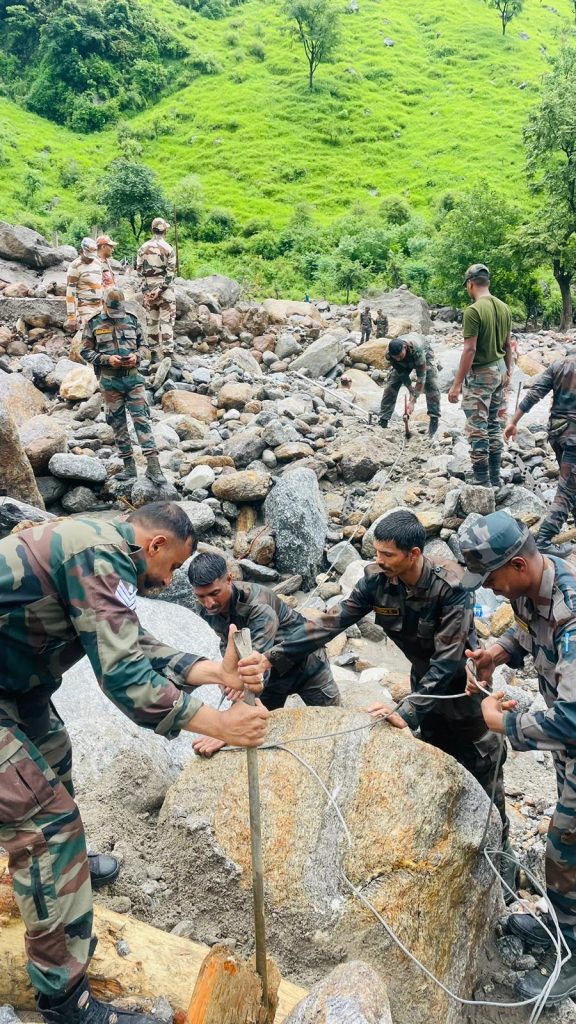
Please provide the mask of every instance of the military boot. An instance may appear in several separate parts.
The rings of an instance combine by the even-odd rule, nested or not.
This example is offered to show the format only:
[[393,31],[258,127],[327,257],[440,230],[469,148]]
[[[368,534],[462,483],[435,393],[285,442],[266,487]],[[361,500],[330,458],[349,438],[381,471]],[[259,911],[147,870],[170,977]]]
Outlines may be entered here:
[[93,998],[90,992],[88,979],[84,976],[67,996],[60,1000],[53,999],[43,994],[38,994],[36,1002],[37,1010],[48,1024],[158,1024],[158,1018],[150,1015],[122,1010]]
[[439,423],[439,418],[431,416],[429,420],[428,433],[428,437],[433,437],[436,433],[438,429]]
[[381,416],[380,416],[379,420],[379,424],[381,428],[386,429],[388,426],[389,421],[385,418]]
[[552,940],[542,926],[542,923],[554,933],[554,927],[552,919],[549,914],[544,914],[537,917],[527,913],[519,913],[517,914],[511,914],[506,923],[507,930],[523,939],[526,943],[534,947],[545,948],[552,946]]
[[132,456],[123,458],[124,468],[120,473],[116,475],[115,479],[121,481],[126,481],[137,478],[137,469],[134,457]]
[[489,473],[490,483],[493,488],[500,488],[502,485],[501,474],[500,476],[501,468],[501,453],[491,453],[489,457]]
[[[556,963],[556,950],[549,950],[546,954],[544,959],[537,968],[529,972],[522,978],[518,980],[515,987],[517,992],[522,999],[534,999],[540,995],[544,987],[548,982]],[[574,953],[561,969],[557,980],[550,992],[545,1006],[554,1005],[561,1002],[576,993],[576,959]]]
[[552,537],[556,536],[559,530],[559,524],[552,522],[548,522],[544,521],[540,528],[536,541],[537,546],[539,551],[544,554],[548,554],[565,559],[573,549],[573,545],[568,543],[562,544],[553,544]]
[[167,481],[162,471],[159,461],[158,455],[149,455],[147,458],[147,464],[146,476],[151,482],[157,486],[161,486],[166,485]]
[[107,885],[114,881],[118,875],[120,870],[120,863],[116,858],[109,855],[99,854],[88,854],[88,858],[91,884],[93,889],[97,889]]
[[488,466],[488,461],[479,463],[477,462],[472,463],[473,473],[473,483],[475,486],[490,487],[490,480]]

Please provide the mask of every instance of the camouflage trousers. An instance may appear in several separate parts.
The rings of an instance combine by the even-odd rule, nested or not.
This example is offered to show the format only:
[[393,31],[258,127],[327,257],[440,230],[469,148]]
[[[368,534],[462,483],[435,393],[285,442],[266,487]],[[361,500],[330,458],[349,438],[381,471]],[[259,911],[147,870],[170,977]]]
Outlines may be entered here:
[[494,804],[501,818],[503,827],[502,838],[502,846],[508,841],[509,829],[509,822],[506,812],[503,767],[508,752],[505,745],[497,776],[496,771],[500,747],[500,741],[497,735],[486,730],[483,720],[479,721],[474,718],[450,720],[441,716],[430,713],[423,718],[420,730],[422,740],[442,750],[453,757],[472,774],[490,797],[496,780]]
[[288,697],[293,694],[297,694],[307,706],[339,706],[341,702],[338,688],[332,674],[326,654],[322,651],[311,654],[291,672],[281,677],[272,670],[260,698],[267,709],[271,711],[283,707]]
[[157,454],[157,448],[152,429],[150,412],[145,393],[144,379],[136,369],[124,375],[103,373],[100,379],[100,386],[105,405],[107,423],[113,427],[119,452],[122,458],[132,457],[133,449],[127,419],[127,411],[131,417],[143,454],[147,456]]
[[[380,418],[388,420],[392,417],[394,411],[399,390],[403,385],[412,393],[412,383],[409,374],[401,373],[396,367],[392,367],[389,373],[382,397],[380,411]],[[426,375],[424,387],[428,415],[433,418],[440,418],[440,393],[436,367],[431,353],[426,360]]]
[[71,748],[68,733],[52,705],[36,694],[35,706],[40,708],[40,715],[23,717],[20,706],[11,701],[0,701],[0,844],[6,851],[15,896],[26,929],[25,942],[28,959],[28,974],[35,991],[57,998],[69,991],[85,973],[95,945],[92,935],[92,894],[83,825],[74,799],[71,778]]
[[148,345],[152,351],[154,360],[161,360],[164,356],[173,354],[174,348],[174,326],[176,315],[176,307],[175,292],[171,287],[162,291],[158,299],[146,309]]
[[370,338],[372,331],[372,327],[367,327],[361,326],[361,335],[360,344],[368,342]]
[[572,949],[576,949],[576,758],[563,752],[552,751],[556,773],[558,792],[558,801],[548,831],[545,865],[547,895],[557,915],[561,930],[567,942]]
[[542,540],[551,538],[557,535],[571,512],[576,512],[576,438],[573,434],[567,441],[550,439],[558,462],[560,471],[558,488],[551,506],[540,527],[539,536]]
[[473,468],[481,472],[488,471],[489,456],[500,457],[503,447],[503,429],[506,412],[506,400],[504,390],[506,379],[506,365],[502,360],[497,363],[472,369],[466,379],[463,393],[462,408],[466,417],[466,431],[470,447],[470,452]]

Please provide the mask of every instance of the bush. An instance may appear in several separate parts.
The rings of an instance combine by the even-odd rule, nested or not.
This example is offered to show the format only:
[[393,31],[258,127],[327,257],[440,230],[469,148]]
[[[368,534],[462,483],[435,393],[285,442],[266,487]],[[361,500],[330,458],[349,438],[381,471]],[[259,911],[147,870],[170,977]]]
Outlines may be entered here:
[[249,48],[248,52],[252,56],[257,60],[261,62],[265,61],[266,57],[266,52],[263,46],[257,42],[253,42]]
[[219,208],[214,208],[208,215],[202,224],[198,233],[198,237],[202,240],[208,242],[219,242],[236,232],[236,221],[234,216],[231,211]]
[[70,188],[78,182],[81,176],[81,170],[80,166],[76,160],[72,158],[61,166],[59,175],[61,184],[65,188]]
[[401,225],[410,221],[412,215],[409,204],[403,199],[397,196],[388,196],[380,205],[379,211],[380,215],[388,224]]

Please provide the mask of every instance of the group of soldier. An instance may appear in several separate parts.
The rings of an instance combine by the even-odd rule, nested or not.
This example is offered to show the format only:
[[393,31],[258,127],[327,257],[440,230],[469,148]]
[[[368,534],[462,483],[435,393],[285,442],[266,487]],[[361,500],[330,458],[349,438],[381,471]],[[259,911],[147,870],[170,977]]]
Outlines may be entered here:
[[166,238],[170,225],[161,217],[152,221],[152,237],[141,246],[137,254],[136,269],[146,314],[147,340],[136,316],[126,310],[124,293],[117,287],[116,276],[110,262],[116,243],[107,235],[82,239],[80,256],[69,265],[66,291],[67,329],[78,331],[78,351],[84,361],[92,364],[99,379],[108,421],[113,428],[124,467],[116,479],[129,480],[136,478],[137,471],[127,418],[129,412],[147,464],[146,476],[158,487],[166,482],[160,466],[140,367],[141,349],[148,344],[152,366],[173,355],[173,328],[176,312],[175,294],[173,284],[176,273],[175,253]]

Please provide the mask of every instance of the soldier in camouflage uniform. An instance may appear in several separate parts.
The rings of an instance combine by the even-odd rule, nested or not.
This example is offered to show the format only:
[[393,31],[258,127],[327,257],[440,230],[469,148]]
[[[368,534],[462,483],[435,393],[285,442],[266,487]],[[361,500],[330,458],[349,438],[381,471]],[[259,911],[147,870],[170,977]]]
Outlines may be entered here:
[[376,338],[384,338],[388,335],[389,323],[387,315],[380,309],[378,309],[375,323],[376,331]]
[[[429,345],[424,341],[408,338],[397,338],[389,343],[387,356],[391,366],[381,402],[380,415],[380,425],[386,429],[395,407],[397,396],[401,386],[407,387],[410,394],[408,414],[411,413],[419,396],[424,392],[426,397],[427,409],[429,417],[428,436],[433,436],[438,429],[440,413],[440,395],[437,372],[432,351]],[[416,379],[413,385],[411,379],[411,371],[415,371]]]
[[222,714],[205,706],[188,691],[206,682],[260,690],[262,677],[256,654],[238,665],[231,644],[223,663],[214,663],[162,644],[141,628],[136,612],[136,592],[169,584],[174,569],[190,557],[195,545],[191,523],[177,503],[160,503],[139,508],[124,522],[76,518],[43,523],[0,541],[0,845],[6,850],[16,898],[25,926],[30,980],[37,994],[37,1007],[49,1024],[151,1024],[156,1019],[116,1010],[91,998],[85,971],[97,941],[92,938],[92,898],[84,832],[71,781],[71,748],[68,734],[50,700],[61,684],[63,673],[87,654],[102,691],[135,723],[171,739],[181,730],[200,731],[232,743],[256,745],[264,738],[267,710],[238,703]]
[[538,536],[538,546],[541,551],[563,557],[570,553],[571,545],[553,545],[552,540],[560,531],[569,514],[576,510],[576,356],[569,355],[552,363],[536,380],[520,402],[517,410],[504,432],[504,438],[508,441],[516,435],[518,422],[524,414],[552,391],[552,404],[548,426],[548,439],[555,453],[560,471],[559,486],[551,508],[541,524]]
[[464,348],[453,384],[448,394],[449,402],[456,404],[464,386],[462,406],[467,422],[466,429],[469,441],[474,483],[480,486],[501,487],[500,471],[503,446],[502,432],[505,420],[506,386],[512,370],[511,317],[508,305],[491,295],[489,269],[483,264],[473,264],[466,272],[464,284],[472,303],[464,312],[463,324]]
[[[230,624],[250,629],[254,650],[264,653],[283,640],[299,633],[307,620],[270,590],[257,584],[234,581],[229,573],[224,557],[214,554],[199,554],[192,561],[189,568],[189,576],[198,604],[198,613],[216,632],[224,649]],[[316,653],[299,658],[292,671],[281,677],[273,670],[266,672],[261,701],[269,711],[283,707],[289,694],[298,694],[307,706],[331,706],[340,704],[340,697],[325,651],[321,649]],[[201,739],[193,745],[198,753],[209,756],[224,746],[220,741]]]
[[176,259],[174,250],[165,238],[170,225],[161,218],[155,218],[152,223],[153,237],[144,243],[137,253],[136,270],[140,277],[143,294],[143,303],[147,312],[147,325],[148,343],[152,351],[153,362],[159,362],[163,357],[172,355],[174,350],[173,330],[176,314],[176,301],[173,283],[176,273]]
[[[321,615],[314,621],[303,620],[293,633],[267,652],[262,664],[263,669],[273,667],[280,678],[292,670],[295,663],[374,611],[377,623],[411,663],[411,688],[413,696],[387,720],[397,727],[419,730],[421,739],[449,753],[473,774],[483,788],[490,793],[496,777],[496,804],[503,823],[503,847],[509,849],[502,766],[495,777],[499,743],[484,725],[479,696],[471,703],[464,699],[435,701],[426,699],[435,695],[462,694],[466,687],[465,648],[476,645],[472,596],[460,587],[461,569],[455,564],[447,567],[435,566],[422,552],[426,539],[425,530],[412,512],[400,511],[387,516],[376,526],[374,537],[377,561],[366,566],[364,577],[337,608]],[[389,713],[389,708],[378,705],[371,709],[376,714]],[[516,869],[512,863],[509,877],[514,883]]]
[[66,304],[67,317],[65,326],[72,330],[83,327],[87,319],[95,314],[102,307],[103,290],[102,265],[98,257],[96,244],[92,238],[86,237],[81,240],[81,255],[69,265],[67,273]]
[[137,472],[127,420],[129,410],[143,453],[148,461],[146,475],[157,487],[167,483],[159,463],[158,452],[151,425],[150,412],[145,392],[144,379],[138,369],[140,347],[144,344],[143,334],[136,316],[126,311],[123,293],[116,288],[106,291],[103,310],[87,321],[83,333],[82,358],[93,365],[98,376],[107,414],[107,422],[113,427],[119,451],[124,463],[124,470],[115,479],[126,480],[136,478]]
[[104,291],[116,286],[116,276],[109,262],[118,243],[112,240],[110,236],[106,235],[101,235],[96,240],[98,256],[102,265],[102,278]]
[[361,344],[369,341],[373,327],[372,318],[370,307],[366,306],[362,310],[360,318],[361,332],[361,338],[360,342]]
[[[576,573],[565,560],[540,554],[527,528],[503,511],[479,519],[465,530],[459,541],[468,570],[462,582],[467,587],[485,586],[509,599],[515,615],[515,625],[491,647],[469,652],[476,663],[478,677],[485,684],[491,680],[495,667],[504,663],[520,669],[528,656],[532,656],[546,710],[516,713],[515,702],[504,702],[502,693],[483,699],[482,710],[487,725],[494,733],[505,734],[514,750],[547,750],[551,752],[557,775],[558,802],[549,826],[546,854],[546,877],[547,897],[557,916],[563,936],[572,952],[576,948]],[[545,947],[552,944],[537,919],[527,913],[509,917],[509,929],[534,946]],[[524,1000],[540,995],[555,963],[555,953],[537,969],[530,972],[517,983],[517,990]],[[561,971],[550,997],[550,1002],[558,1002],[576,993],[576,958],[573,954]],[[471,678],[468,691],[474,692],[474,682]],[[551,919],[546,915],[544,921],[550,927]]]

